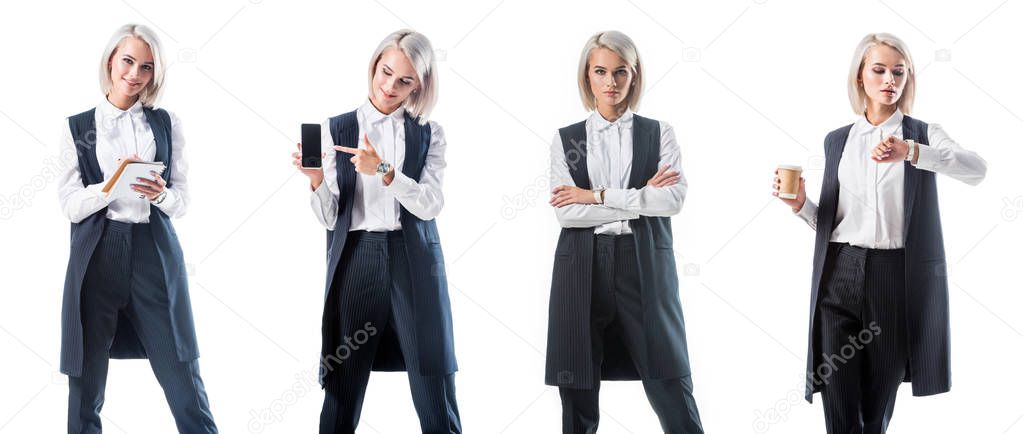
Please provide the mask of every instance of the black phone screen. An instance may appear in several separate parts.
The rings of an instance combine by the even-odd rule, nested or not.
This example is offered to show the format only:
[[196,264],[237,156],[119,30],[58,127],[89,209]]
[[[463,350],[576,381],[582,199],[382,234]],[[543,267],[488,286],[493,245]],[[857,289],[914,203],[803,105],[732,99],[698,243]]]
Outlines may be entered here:
[[302,168],[317,168],[321,167],[321,124],[301,124],[302,162]]

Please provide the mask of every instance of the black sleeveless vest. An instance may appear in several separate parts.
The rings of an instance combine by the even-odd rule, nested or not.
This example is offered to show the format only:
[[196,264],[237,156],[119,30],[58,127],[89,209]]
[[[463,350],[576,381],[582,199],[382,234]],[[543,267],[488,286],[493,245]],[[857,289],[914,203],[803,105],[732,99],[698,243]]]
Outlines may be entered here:
[[[934,172],[918,169],[908,162],[904,162],[904,234],[906,289],[906,333],[910,357],[905,381],[912,381],[913,394],[918,397],[950,391],[950,339],[947,274],[935,176]],[[829,265],[828,246],[835,223],[839,191],[838,168],[852,124],[828,133],[825,142],[826,165],[817,215],[817,223],[811,289],[809,337],[806,372],[807,376],[805,398],[810,402],[814,392],[819,391],[821,384],[816,383],[814,371],[821,361],[821,354],[817,350],[814,325],[818,296],[825,267]],[[928,146],[928,124],[905,115],[901,126],[904,138],[914,140],[922,146]]]
[[[633,360],[620,339],[610,335],[604,343],[603,379],[612,380],[663,379],[684,377],[690,373],[683,316],[678,293],[678,284],[670,217],[642,217],[628,221],[635,241],[642,290],[644,327],[647,353]],[[594,237],[593,228],[562,228],[555,254],[549,311],[549,323],[545,383],[549,385],[590,390],[598,379],[593,378],[590,332],[590,303],[592,288]],[[633,159],[628,188],[642,188],[657,171],[660,153],[660,124],[655,120],[633,115]],[[580,188],[591,189],[586,159],[586,130],[584,121],[561,129],[560,133],[573,182]]]
[[[422,220],[401,206],[399,221],[401,225],[410,268],[414,296],[417,352],[421,374],[431,376],[448,374],[458,370],[454,350],[451,314],[443,255],[435,220]],[[338,270],[351,222],[355,193],[356,172],[347,154],[337,151],[337,177],[340,191],[337,218],[334,230],[327,230],[327,268],[322,335],[320,378],[322,386],[331,372],[329,359],[341,343],[336,297],[340,282]],[[430,124],[421,125],[406,113],[405,118],[405,157],[402,167],[402,173],[418,182],[425,164],[432,135]],[[357,148],[359,143],[357,117],[355,111],[330,118],[329,127],[334,145]],[[373,369],[384,371],[405,370],[405,364],[396,343],[381,342],[381,350],[377,353]]]
[[[80,301],[83,281],[93,253],[104,231],[107,209],[103,208],[80,222],[71,224],[71,242],[69,263],[66,274],[63,298],[62,315],[61,371],[70,376],[81,376],[83,359],[83,338]],[[164,272],[176,349],[179,361],[193,360],[199,357],[187,284],[187,275],[182,251],[175,231],[169,217],[155,205],[151,205],[149,221]],[[78,164],[84,186],[103,182],[104,178],[96,156],[96,139],[95,108],[69,118],[69,125],[78,155]],[[142,108],[154,135],[157,149],[155,160],[165,163],[166,169],[162,175],[167,181],[167,188],[172,186],[170,179],[173,168],[170,116],[165,110]],[[125,317],[121,316],[118,321],[117,330],[110,354],[112,358],[146,358],[146,354],[133,328]]]

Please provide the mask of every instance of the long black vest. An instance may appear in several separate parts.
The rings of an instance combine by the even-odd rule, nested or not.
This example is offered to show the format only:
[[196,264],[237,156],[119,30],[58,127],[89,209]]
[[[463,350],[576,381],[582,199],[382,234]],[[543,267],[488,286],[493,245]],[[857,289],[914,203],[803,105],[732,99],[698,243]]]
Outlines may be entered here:
[[[906,290],[906,335],[909,348],[909,358],[905,381],[911,381],[914,396],[925,396],[950,391],[950,366],[948,289],[945,256],[934,172],[918,169],[908,162],[904,162],[904,234]],[[820,390],[820,381],[815,381],[814,369],[821,363],[818,334],[815,325],[818,296],[825,268],[830,267],[833,259],[828,257],[828,246],[835,224],[839,191],[838,168],[852,124],[828,133],[825,142],[826,165],[818,210],[811,290],[810,322],[805,399],[811,402],[813,393]],[[905,115],[902,123],[903,137],[927,146],[928,124]]]
[[[423,221],[401,206],[400,221],[409,264],[414,296],[414,310],[418,361],[421,375],[433,376],[454,373],[457,369],[453,341],[452,322],[444,261],[435,219]],[[322,386],[333,369],[328,369],[328,359],[342,343],[338,321],[339,316],[337,298],[341,279],[338,270],[351,222],[357,172],[347,155],[337,151],[336,166],[340,192],[337,221],[333,231],[327,230],[327,268],[324,310],[322,320],[322,337],[320,379]],[[405,157],[402,168],[402,173],[418,182],[426,161],[432,132],[429,124],[421,125],[406,113],[405,118]],[[358,148],[358,128],[356,111],[330,118],[329,127],[334,145]],[[372,370],[383,371],[404,371],[406,367],[395,336],[384,334]]]
[[[103,208],[80,222],[71,224],[70,256],[65,279],[62,308],[61,372],[71,376],[81,376],[83,361],[83,334],[81,318],[81,303],[82,284],[94,251],[104,231],[107,209]],[[164,275],[178,361],[195,360],[199,355],[188,290],[186,269],[182,251],[175,231],[169,217],[155,205],[151,205],[149,221]],[[76,147],[78,164],[84,186],[103,182],[104,178],[96,156],[96,139],[95,108],[69,118],[70,131]],[[171,188],[172,158],[171,125],[169,114],[163,109],[142,108],[154,135],[156,144],[155,161],[163,162],[166,167],[162,177],[167,180],[167,187]],[[116,335],[109,356],[120,359],[147,358],[146,353],[134,329],[125,316],[121,315],[118,320]]]
[[[670,217],[642,217],[628,221],[635,241],[642,293],[643,319],[646,354],[630,355],[620,337],[609,333],[604,340],[604,360],[601,379],[612,380],[664,379],[683,377],[690,372],[683,316],[679,296]],[[549,385],[590,390],[598,379],[593,378],[590,316],[594,254],[594,228],[562,228],[555,254],[549,310],[549,323],[545,383]],[[660,153],[660,126],[657,121],[634,115],[632,168],[628,188],[642,188],[657,171]],[[572,177],[576,187],[591,189],[586,159],[586,130],[584,121],[559,130]]]

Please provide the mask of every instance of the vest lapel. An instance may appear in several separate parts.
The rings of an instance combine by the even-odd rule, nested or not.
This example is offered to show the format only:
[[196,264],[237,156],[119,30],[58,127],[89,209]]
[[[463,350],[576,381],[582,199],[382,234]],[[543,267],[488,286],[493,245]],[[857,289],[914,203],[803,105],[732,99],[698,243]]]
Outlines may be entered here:
[[567,165],[568,165],[570,174],[577,187],[590,190],[591,186],[588,172],[587,157],[587,134],[585,126],[585,120],[559,130]]
[[[339,190],[342,198],[345,198],[345,206],[350,208],[353,203],[351,198],[354,197],[355,187],[356,173],[348,155],[340,151],[335,151],[336,155],[335,160]],[[358,131],[357,114],[353,111],[351,116],[342,116],[339,129],[339,137],[340,145],[345,147],[358,148]],[[344,212],[343,208],[339,206],[339,212]]]
[[71,118],[70,123],[78,156],[79,168],[83,184],[86,186],[104,181],[100,168],[96,154],[96,141],[97,139],[95,117],[95,108],[85,112]]
[[[651,175],[648,165],[651,154],[654,150],[655,143],[659,151],[659,140],[654,140],[653,136],[655,128],[648,128],[648,120],[637,115],[633,115],[633,148],[632,169],[630,175],[629,188],[642,188]],[[655,174],[657,168],[653,168]]]
[[840,186],[838,175],[839,166],[852,125],[848,125],[837,132],[826,144],[826,159],[825,174],[822,186],[822,200],[820,206],[819,218],[824,218],[818,221],[818,231],[823,230],[829,238],[833,228],[835,215],[837,211],[837,204]]
[[[919,169],[915,168],[909,161],[903,162],[904,166],[904,213],[903,230],[904,238],[909,232],[909,224],[912,218],[913,206],[916,194],[920,176]],[[915,122],[908,116],[904,116],[902,124],[904,139],[911,139],[922,145],[927,145],[925,132],[921,132],[917,127],[917,122]]]
[[146,119],[149,124],[154,135],[156,150],[154,161],[163,162],[166,168],[161,175],[167,182],[167,187],[171,187],[170,181],[172,170],[172,166],[171,161],[172,157],[171,152],[172,152],[169,134],[170,128],[169,121],[169,117],[165,118],[164,114],[149,108],[144,107],[143,112]]
[[405,135],[405,155],[402,167],[402,173],[409,177],[418,181],[420,177],[422,169],[425,164],[426,154],[429,147],[429,139],[425,137],[425,127],[417,122],[406,113],[404,121]]

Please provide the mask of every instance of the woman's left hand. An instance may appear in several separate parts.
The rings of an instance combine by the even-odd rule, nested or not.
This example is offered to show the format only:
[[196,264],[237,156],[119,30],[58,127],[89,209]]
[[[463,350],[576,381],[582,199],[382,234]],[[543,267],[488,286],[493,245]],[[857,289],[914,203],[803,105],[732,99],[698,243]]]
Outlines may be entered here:
[[555,187],[552,191],[552,195],[549,204],[557,208],[572,204],[595,204],[597,203],[592,190],[583,189],[575,186],[564,185]]
[[871,153],[871,157],[878,163],[886,163],[904,161],[909,151],[909,144],[901,139],[894,136],[890,136],[875,146]]
[[[355,171],[359,173],[372,176],[377,174],[377,168],[383,160],[379,155],[368,139],[368,136],[364,135],[364,139],[365,149],[353,148],[338,146],[334,146],[335,150],[353,155],[350,160],[355,167]],[[384,175],[382,180],[385,186],[390,184],[394,178],[394,167],[390,171]]]
[[166,182],[156,171],[149,172],[154,176],[153,180],[141,177],[136,179],[138,183],[131,185],[132,189],[151,201],[153,200],[165,190]]
[[350,160],[355,167],[356,172],[367,175],[375,175],[378,167],[382,160],[368,139],[368,136],[364,136],[365,149],[353,148],[338,146],[334,146],[335,150],[347,153],[353,155]]

